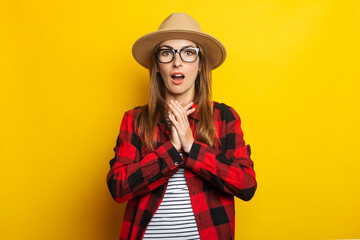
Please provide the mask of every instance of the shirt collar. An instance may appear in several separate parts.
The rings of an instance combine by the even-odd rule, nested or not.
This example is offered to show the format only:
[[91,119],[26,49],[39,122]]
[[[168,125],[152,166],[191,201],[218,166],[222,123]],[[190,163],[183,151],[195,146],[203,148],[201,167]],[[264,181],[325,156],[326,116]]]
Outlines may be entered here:
[[[189,117],[193,119],[200,120],[199,113],[197,110],[198,110],[197,108],[198,104],[196,101],[192,106],[192,108],[196,108],[195,112],[189,115]],[[212,101],[212,107],[214,107],[214,101]]]

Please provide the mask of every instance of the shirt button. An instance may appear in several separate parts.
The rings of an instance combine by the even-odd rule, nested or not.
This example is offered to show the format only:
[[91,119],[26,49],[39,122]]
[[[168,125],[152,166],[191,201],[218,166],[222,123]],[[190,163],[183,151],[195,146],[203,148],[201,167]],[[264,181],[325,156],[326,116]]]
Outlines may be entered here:
[[178,162],[175,162],[176,167],[178,164]]

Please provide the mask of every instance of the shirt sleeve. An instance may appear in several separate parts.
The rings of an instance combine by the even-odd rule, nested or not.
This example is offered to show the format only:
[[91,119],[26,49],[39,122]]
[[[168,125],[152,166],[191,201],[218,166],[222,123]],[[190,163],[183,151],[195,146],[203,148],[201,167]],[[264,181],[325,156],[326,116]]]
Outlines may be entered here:
[[222,113],[221,128],[226,128],[219,131],[223,132],[220,137],[221,145],[221,150],[217,150],[199,141],[195,140],[189,153],[184,166],[197,174],[203,179],[211,183],[218,188],[227,193],[246,201],[250,200],[253,196],[257,187],[253,162],[250,158],[250,146],[245,144],[241,127],[241,122],[240,118],[233,108],[227,108],[226,112]]
[[184,164],[184,160],[180,156],[177,150],[169,140],[150,153],[140,159],[142,143],[135,129],[135,118],[133,113],[130,111],[125,113],[121,124],[119,136],[118,134],[116,147],[114,148],[115,156],[110,162],[111,168],[107,176],[107,181],[108,187],[113,198],[118,202],[123,202],[135,197],[148,193],[165,183],[177,170],[181,166]]

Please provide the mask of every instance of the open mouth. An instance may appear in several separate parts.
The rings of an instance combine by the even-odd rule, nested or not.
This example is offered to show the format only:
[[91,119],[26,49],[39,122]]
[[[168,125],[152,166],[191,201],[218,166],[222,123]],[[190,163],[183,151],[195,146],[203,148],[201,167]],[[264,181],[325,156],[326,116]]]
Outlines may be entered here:
[[173,84],[177,85],[181,85],[179,84],[183,83],[185,77],[184,74],[180,73],[174,73],[170,75],[172,76],[171,77]]
[[173,73],[172,75],[171,73],[171,78],[174,80],[179,81],[183,80],[185,77],[182,73]]

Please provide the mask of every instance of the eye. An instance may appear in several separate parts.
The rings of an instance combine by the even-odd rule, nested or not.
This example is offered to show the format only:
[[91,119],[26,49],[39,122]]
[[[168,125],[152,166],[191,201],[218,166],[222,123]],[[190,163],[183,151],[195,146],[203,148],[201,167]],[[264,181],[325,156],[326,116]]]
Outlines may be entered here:
[[163,56],[167,56],[172,55],[172,51],[170,50],[163,49],[165,50],[160,50],[160,55]]
[[189,49],[184,49],[185,54],[184,52],[184,54],[188,56],[193,56],[191,55],[195,54],[195,50]]

